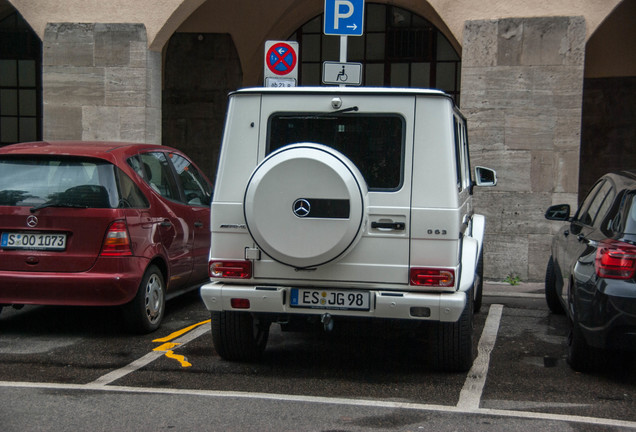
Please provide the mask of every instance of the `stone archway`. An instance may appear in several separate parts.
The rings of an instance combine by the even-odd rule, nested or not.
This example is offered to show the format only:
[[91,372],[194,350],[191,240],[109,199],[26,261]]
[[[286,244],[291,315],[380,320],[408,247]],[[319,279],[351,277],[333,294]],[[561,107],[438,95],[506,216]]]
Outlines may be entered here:
[[633,49],[636,44],[636,29],[633,24],[636,17],[636,1],[623,1],[606,19],[589,39],[586,48],[585,74],[583,96],[579,188],[579,202],[600,176],[609,171],[619,171],[636,167],[636,108],[636,56]]
[[230,35],[210,33],[175,33],[170,39],[165,49],[164,62],[164,81],[162,93],[162,144],[181,149],[195,159],[197,163],[209,178],[214,181],[224,122],[228,93],[240,87],[242,82],[242,73],[238,54]]
[[[396,87],[422,87],[443,89],[459,103],[460,75],[461,59],[452,41],[447,38],[442,31],[426,18],[411,10],[391,4],[368,2],[365,7],[364,34],[359,37],[350,37],[347,41],[348,61],[362,63],[362,85],[369,86]],[[324,16],[320,14],[299,27],[291,37],[302,45],[301,51],[300,80],[301,85],[321,85],[323,61],[335,61],[339,59],[339,37],[325,36],[322,32]]]

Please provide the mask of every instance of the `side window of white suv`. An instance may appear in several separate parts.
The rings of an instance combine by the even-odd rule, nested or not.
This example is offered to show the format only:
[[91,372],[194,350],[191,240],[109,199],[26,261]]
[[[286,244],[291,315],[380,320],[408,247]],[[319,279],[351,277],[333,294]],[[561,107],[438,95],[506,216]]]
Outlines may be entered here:
[[465,121],[457,115],[453,117],[454,127],[455,150],[456,160],[456,165],[457,183],[458,191],[464,190],[470,187],[471,181],[470,167],[468,149],[468,144]]

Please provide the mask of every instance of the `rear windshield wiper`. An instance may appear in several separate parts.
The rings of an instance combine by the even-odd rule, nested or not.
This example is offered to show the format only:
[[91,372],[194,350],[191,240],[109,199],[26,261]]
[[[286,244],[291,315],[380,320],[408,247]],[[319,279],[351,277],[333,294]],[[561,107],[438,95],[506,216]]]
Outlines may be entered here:
[[352,111],[356,111],[356,112],[360,109],[356,106],[351,106],[353,107],[344,108],[327,114],[338,114]]
[[72,203],[54,202],[47,202],[49,203],[44,203],[40,205],[30,208],[30,212],[33,213],[41,209],[51,207],[75,208],[81,208],[85,209],[90,207],[88,205]]
[[285,120],[292,119],[305,119],[326,118],[330,118],[336,116],[334,115],[350,112],[356,112],[360,109],[356,106],[345,108],[338,110],[330,112],[315,113],[309,114],[302,114],[290,116],[285,115],[278,118]]

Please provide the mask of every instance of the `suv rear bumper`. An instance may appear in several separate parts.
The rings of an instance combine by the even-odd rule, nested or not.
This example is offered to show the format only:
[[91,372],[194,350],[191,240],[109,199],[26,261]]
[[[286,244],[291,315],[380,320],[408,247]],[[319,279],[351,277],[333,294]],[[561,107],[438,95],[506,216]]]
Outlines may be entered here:
[[[404,291],[392,291],[368,290],[371,296],[371,305],[368,311],[292,307],[289,303],[291,287],[242,285],[228,284],[213,282],[201,286],[201,296],[208,310],[213,311],[237,311],[267,313],[294,314],[310,314],[321,315],[327,313],[336,316],[350,316],[395,319],[405,319],[454,322],[458,320],[466,304],[466,292],[442,293],[416,293]],[[231,299],[240,299],[249,300],[249,308],[234,308],[231,304]],[[416,311],[417,316],[413,315],[412,311]]]

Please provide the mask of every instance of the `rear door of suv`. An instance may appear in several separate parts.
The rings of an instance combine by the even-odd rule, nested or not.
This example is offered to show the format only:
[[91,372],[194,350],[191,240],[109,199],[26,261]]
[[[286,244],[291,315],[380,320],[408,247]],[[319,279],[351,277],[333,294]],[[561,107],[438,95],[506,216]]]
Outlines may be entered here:
[[[368,192],[366,196],[365,222],[360,227],[361,235],[355,246],[327,265],[302,272],[302,276],[291,266],[284,266],[266,257],[255,262],[254,275],[258,279],[281,278],[327,281],[336,281],[354,286],[356,282],[408,285],[410,212],[413,142],[415,107],[415,97],[408,95],[366,95],[341,93],[335,101],[333,94],[311,94],[292,96],[282,93],[263,95],[260,121],[261,127],[258,150],[258,160],[262,162],[271,153],[289,144],[308,142],[329,146],[341,153],[354,163],[364,178]],[[286,238],[285,242],[298,242],[310,248],[312,242],[322,240],[309,229],[298,238]],[[313,187],[297,196],[289,196],[286,211],[293,212],[292,206],[297,199],[305,197],[327,198],[315,195]],[[288,235],[283,228],[279,234],[283,238]],[[305,172],[306,176],[314,176],[314,172]],[[321,178],[317,177],[314,182],[321,183]]]

